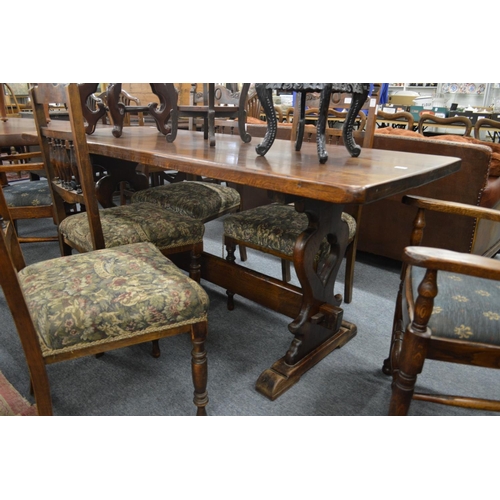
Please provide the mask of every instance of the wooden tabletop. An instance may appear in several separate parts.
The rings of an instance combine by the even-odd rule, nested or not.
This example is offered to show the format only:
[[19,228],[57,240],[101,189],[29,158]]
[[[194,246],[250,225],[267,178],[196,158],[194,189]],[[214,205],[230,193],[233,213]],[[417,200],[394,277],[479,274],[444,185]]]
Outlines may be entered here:
[[[9,117],[7,121],[0,121],[0,147],[20,146],[29,145],[34,145],[38,144],[38,140],[36,134],[34,119],[25,118]],[[23,134],[31,134],[25,136]]]
[[[304,143],[300,152],[295,151],[293,141],[277,140],[265,157],[257,155],[255,148],[261,139],[253,138],[251,143],[244,144],[237,136],[218,134],[216,146],[211,148],[201,132],[180,131],[174,143],[168,143],[155,127],[125,127],[120,138],[112,136],[110,126],[101,126],[87,138],[91,153],[210,177],[221,180],[334,203],[369,203],[436,180],[459,170],[460,158],[371,149],[364,149],[358,158],[352,158],[343,146],[327,146],[329,157],[326,164],[319,164],[315,143]],[[69,123],[53,121],[49,126],[59,129],[67,128]]]

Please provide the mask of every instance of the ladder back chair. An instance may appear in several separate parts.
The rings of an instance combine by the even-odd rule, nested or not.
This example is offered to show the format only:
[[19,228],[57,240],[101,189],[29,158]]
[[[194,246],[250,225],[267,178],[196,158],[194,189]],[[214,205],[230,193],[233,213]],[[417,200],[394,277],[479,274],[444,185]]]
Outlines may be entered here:
[[[50,84],[40,84],[31,90],[34,109],[36,126],[53,197],[62,255],[70,255],[73,249],[84,252],[142,241],[149,241],[156,245],[165,255],[187,252],[191,254],[190,276],[197,282],[200,278],[200,257],[203,247],[204,225],[197,220],[151,203],[144,202],[106,208],[100,208],[98,204],[95,181],[86,138],[79,87],[77,83],[66,86]],[[46,102],[67,102],[70,117],[71,132],[53,121],[49,123],[44,111]],[[78,204],[84,208],[83,212],[68,216],[64,206],[68,204]]]
[[207,327],[208,296],[198,283],[189,278],[149,242],[138,243],[43,261],[26,266],[16,232],[2,190],[0,190],[0,257],[0,283],[15,323],[27,363],[38,414],[44,416],[53,415],[50,385],[46,365],[101,353],[124,347],[184,333],[190,334],[193,348],[191,358],[194,399],[198,415],[206,415],[207,395],[207,364],[205,346]]
[[384,362],[383,372],[393,377],[391,398],[389,409],[389,415],[408,415],[411,399],[467,408],[500,411],[500,401],[467,396],[421,392],[416,386],[418,375],[422,372],[426,359],[489,368],[500,368],[500,261],[493,258],[421,246],[425,224],[425,213],[429,210],[469,217],[500,222],[500,214],[497,210],[451,202],[414,196],[404,196],[403,202],[417,209],[410,244],[404,251],[400,286],[397,298],[389,357]]
[[[44,172],[45,166],[40,157],[40,152],[17,153],[0,156],[0,173],[10,174],[15,173],[28,172],[30,180],[22,180],[8,183],[1,187],[13,221],[18,231],[18,221],[30,219],[52,218],[55,224],[54,210],[50,188]],[[25,243],[57,241],[58,237],[55,231],[53,235],[35,235],[17,236],[20,242]],[[39,177],[33,181],[30,177]]]

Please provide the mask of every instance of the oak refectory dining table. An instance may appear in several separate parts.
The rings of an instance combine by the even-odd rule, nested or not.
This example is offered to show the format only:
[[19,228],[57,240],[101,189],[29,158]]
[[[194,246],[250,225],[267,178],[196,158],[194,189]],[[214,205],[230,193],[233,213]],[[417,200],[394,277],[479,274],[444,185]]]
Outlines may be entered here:
[[[348,229],[341,219],[344,204],[367,204],[433,181],[455,172],[461,167],[459,158],[370,149],[363,150],[359,157],[352,157],[344,146],[328,146],[329,158],[326,164],[319,163],[315,145],[307,143],[297,152],[292,141],[277,140],[264,158],[256,154],[254,144],[241,142],[240,137],[220,134],[215,147],[211,147],[200,132],[180,131],[175,142],[170,143],[153,127],[125,127],[120,138],[113,137],[108,126],[101,126],[87,138],[91,154],[98,163],[110,169],[135,168],[138,163],[212,178],[242,186],[250,186],[267,190],[275,199],[286,203],[295,202],[295,209],[308,215],[309,227],[298,237],[294,252],[294,265],[301,286],[297,287],[206,252],[202,256],[201,278],[292,318],[288,328],[293,337],[290,346],[284,356],[262,372],[256,384],[258,391],[273,400],[297,382],[304,373],[335,349],[345,344],[357,334],[357,327],[343,317],[342,297],[334,294],[334,284],[347,246]],[[313,262],[324,236],[330,240],[331,254],[315,268]],[[60,127],[69,126],[63,122],[52,122],[49,126]]]

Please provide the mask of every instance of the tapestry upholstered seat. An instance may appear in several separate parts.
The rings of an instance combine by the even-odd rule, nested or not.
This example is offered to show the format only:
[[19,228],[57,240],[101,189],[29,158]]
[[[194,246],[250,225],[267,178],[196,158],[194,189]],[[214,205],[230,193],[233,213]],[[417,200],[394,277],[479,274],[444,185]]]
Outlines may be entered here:
[[136,192],[132,196],[132,203],[141,202],[155,203],[159,206],[203,222],[207,222],[230,212],[237,211],[240,206],[240,195],[236,189],[210,182],[188,181],[162,185]]
[[18,275],[30,312],[41,342],[42,354],[46,356],[77,350],[95,343],[100,344],[155,330],[183,323],[190,324],[206,319],[209,298],[202,288],[189,278],[151,243],[139,243],[91,252],[38,262],[22,269]]
[[[224,221],[224,238],[226,246],[231,239],[237,244],[281,257],[283,265],[293,260],[293,254],[295,243],[300,234],[308,227],[308,219],[306,214],[297,212],[293,205],[289,205],[274,203],[243,211],[226,217]],[[349,231],[348,241],[353,242],[356,232],[356,220],[347,213],[342,213],[342,220],[348,225]],[[314,262],[320,261],[331,249],[328,241],[324,239]],[[283,280],[288,282],[287,272],[283,266]],[[232,298],[229,293],[229,307],[232,308]],[[346,282],[346,289],[351,284]]]
[[[155,244],[160,250],[167,252],[169,248],[174,248],[197,244],[203,239],[204,227],[199,221],[172,211],[163,209],[151,203],[134,203],[134,204],[118,206],[99,210],[99,215],[106,248],[133,243],[149,241]],[[93,251],[92,234],[86,212],[66,217],[60,222],[59,231],[66,241],[71,241],[72,245],[81,252]]]

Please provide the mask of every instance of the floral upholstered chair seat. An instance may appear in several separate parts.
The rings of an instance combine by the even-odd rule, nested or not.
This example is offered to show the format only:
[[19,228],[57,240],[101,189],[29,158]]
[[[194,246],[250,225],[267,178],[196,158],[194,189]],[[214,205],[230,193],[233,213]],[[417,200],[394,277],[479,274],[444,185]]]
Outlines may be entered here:
[[159,186],[136,192],[132,197],[132,203],[141,202],[148,202],[157,204],[163,208],[167,208],[186,216],[203,221],[215,218],[219,215],[238,208],[240,204],[240,195],[235,189],[217,184],[208,182],[186,181]]
[[[498,299],[500,295],[500,285],[497,281],[473,277],[461,274],[439,271],[437,277],[438,293],[434,300],[434,307],[428,324],[433,336],[480,343],[500,345],[500,305]],[[412,267],[412,284],[414,297],[418,296],[418,286],[426,273],[424,268]]]
[[52,199],[47,179],[41,179],[36,181],[26,182],[17,182],[3,187],[3,191],[8,207],[14,207],[39,206],[48,206],[52,205]]
[[[99,211],[106,248],[133,243],[149,241],[155,244],[160,250],[185,245],[194,244],[203,240],[204,228],[202,223],[194,219],[160,207],[151,203],[135,203],[105,209]],[[87,214],[83,212],[66,218],[59,224],[59,230],[65,238],[75,244],[84,251],[93,251],[91,236]]]
[[[263,250],[267,249],[292,258],[295,244],[298,237],[308,226],[308,219],[306,214],[297,212],[293,206],[275,203],[250,209],[227,217],[224,221],[224,235],[246,243],[250,246],[254,246]],[[356,230],[356,223],[353,217],[343,212],[342,219],[349,226],[349,241],[353,240]],[[329,242],[324,238],[319,251],[319,258],[329,251]]]
[[39,335],[44,356],[63,351],[73,351],[94,344],[109,342],[168,327],[193,324],[206,319],[209,302],[208,296],[200,286],[181,271],[151,243],[139,243],[130,245],[53,259],[28,266],[19,272],[19,278],[34,324]]

